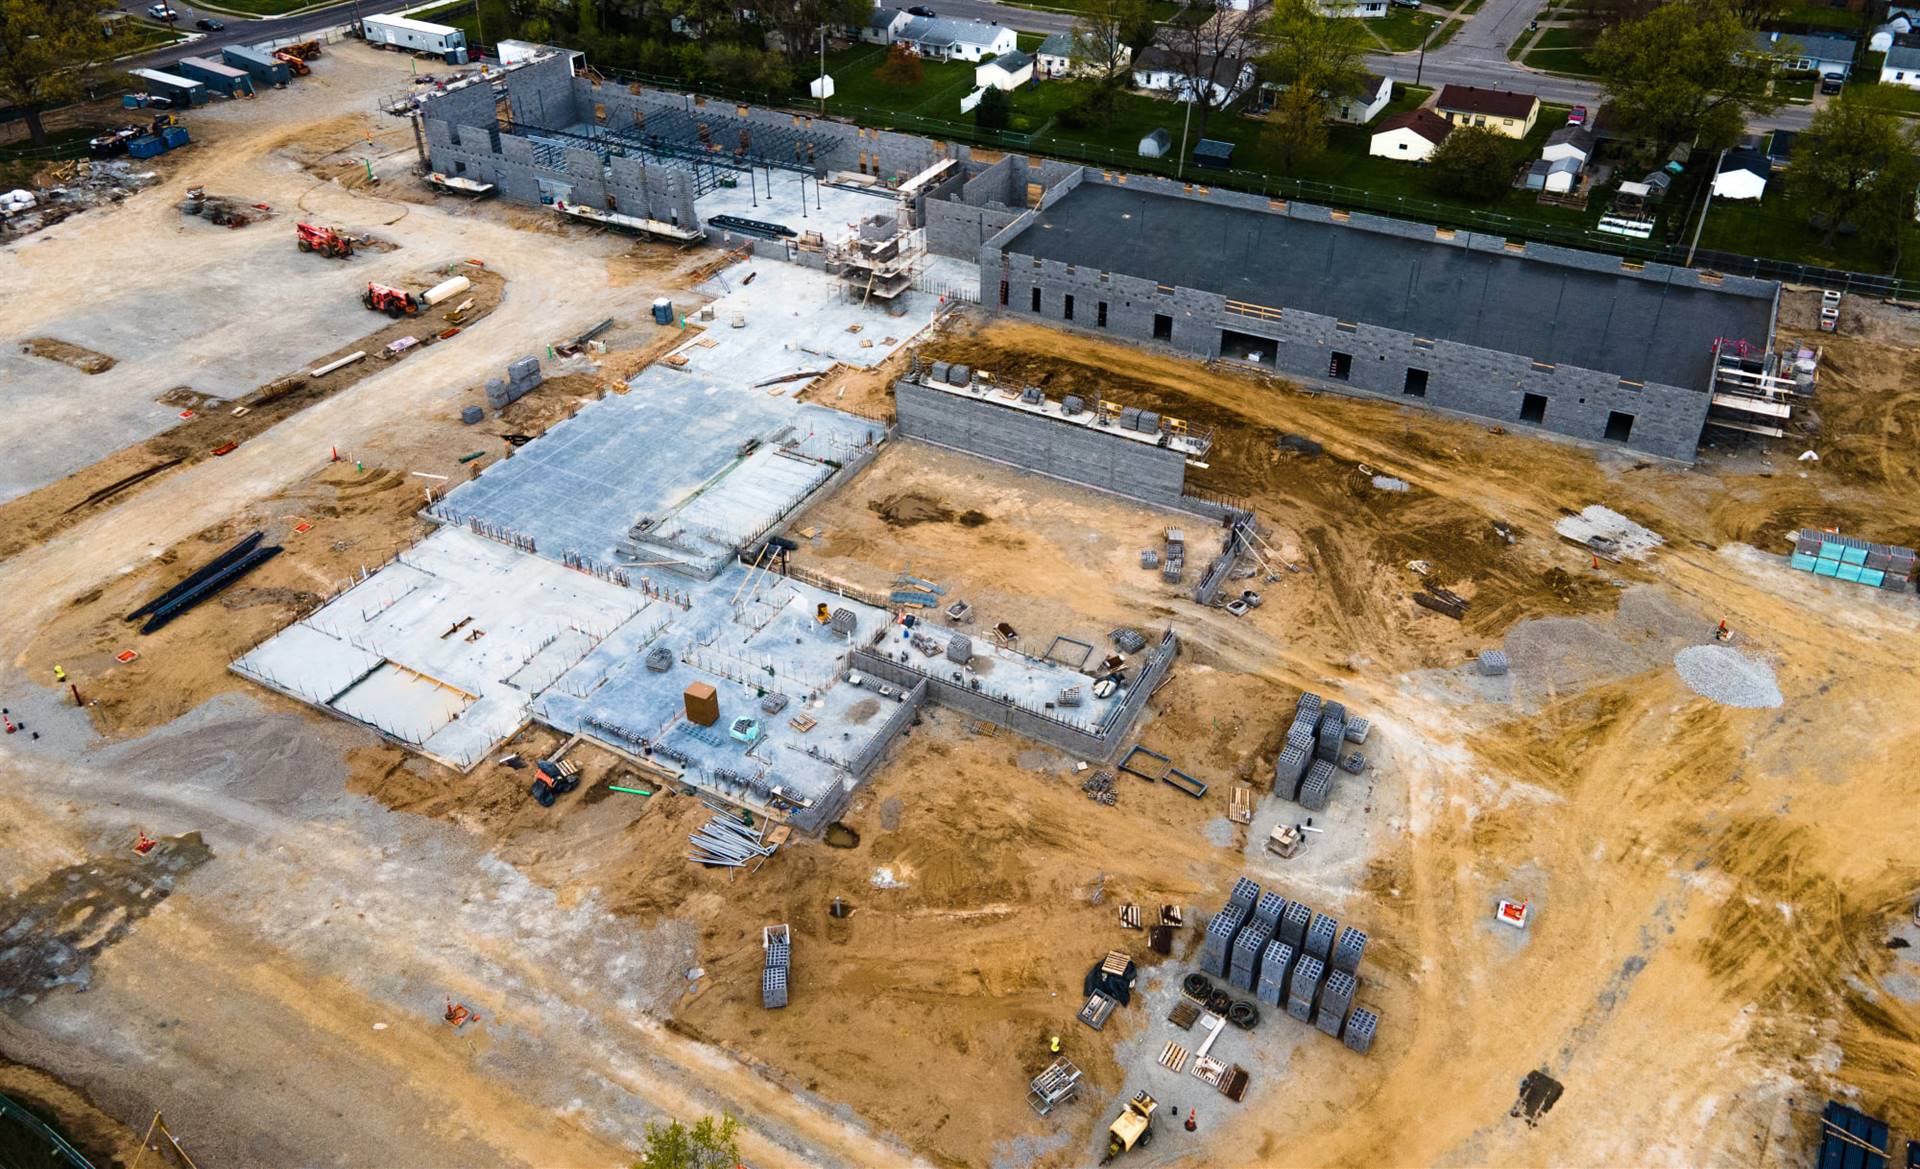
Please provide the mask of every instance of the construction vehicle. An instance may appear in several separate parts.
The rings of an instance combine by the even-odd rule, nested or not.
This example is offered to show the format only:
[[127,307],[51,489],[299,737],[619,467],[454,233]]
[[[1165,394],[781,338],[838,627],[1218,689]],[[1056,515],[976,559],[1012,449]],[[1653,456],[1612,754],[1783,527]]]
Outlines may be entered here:
[[318,252],[331,258],[350,258],[352,254],[352,241],[336,229],[300,222],[296,224],[296,244],[301,252]]
[[1151,1144],[1153,1136],[1152,1115],[1157,1107],[1157,1101],[1143,1089],[1129,1101],[1125,1109],[1109,1126],[1107,1151],[1100,1164],[1105,1165],[1123,1152]]
[[529,787],[529,793],[542,807],[551,807],[559,796],[575,790],[579,786],[578,765],[564,760],[557,762],[542,760],[537,762],[535,779]]
[[403,316],[417,314],[421,303],[412,293],[399,289],[370,282],[362,296],[363,304],[370,310],[386,312],[388,316],[397,319]]
[[295,76],[310,76],[311,70],[304,59],[286,50],[277,50],[272,54],[273,59],[287,65],[290,73]]
[[315,59],[323,55],[323,50],[319,41],[315,40],[307,41],[283,46],[282,50],[304,61]]

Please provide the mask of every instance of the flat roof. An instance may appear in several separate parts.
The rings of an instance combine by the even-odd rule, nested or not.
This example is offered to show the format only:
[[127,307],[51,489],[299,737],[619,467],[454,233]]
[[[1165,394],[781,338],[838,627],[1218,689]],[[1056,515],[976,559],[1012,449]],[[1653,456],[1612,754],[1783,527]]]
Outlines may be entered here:
[[1360,226],[1317,221],[1089,180],[1043,211],[1005,247],[1008,252],[1207,291],[1269,307],[1295,309],[1647,382],[1705,390],[1710,383],[1713,341],[1720,336],[1767,342],[1772,298],[1660,281],[1439,241],[1410,238]]

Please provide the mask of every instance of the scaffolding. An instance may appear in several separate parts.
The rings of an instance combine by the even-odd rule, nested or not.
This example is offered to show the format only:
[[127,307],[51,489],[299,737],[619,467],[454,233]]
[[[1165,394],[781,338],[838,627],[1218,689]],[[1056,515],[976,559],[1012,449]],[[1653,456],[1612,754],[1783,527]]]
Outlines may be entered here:
[[877,298],[884,302],[891,302],[914,287],[917,267],[926,256],[924,230],[897,231],[882,239],[869,239],[856,236],[842,243],[830,245],[827,250],[828,271],[838,271],[846,293],[858,296],[863,305]]
[[1794,352],[1758,351],[1748,342],[1723,338],[1716,340],[1707,425],[1773,438],[1784,437],[1796,397],[1812,397],[1821,351],[1802,348]]

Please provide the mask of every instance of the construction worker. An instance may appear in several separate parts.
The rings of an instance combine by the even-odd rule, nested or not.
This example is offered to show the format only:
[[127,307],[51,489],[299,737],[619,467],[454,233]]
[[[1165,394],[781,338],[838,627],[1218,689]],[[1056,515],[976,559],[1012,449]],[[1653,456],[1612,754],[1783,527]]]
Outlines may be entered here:
[[57,681],[63,682],[66,681],[66,675],[62,666],[56,664],[53,669]]
[[1060,1040],[1058,1035],[1052,1035],[1049,1042],[1050,1053],[1057,1055],[1060,1053]]

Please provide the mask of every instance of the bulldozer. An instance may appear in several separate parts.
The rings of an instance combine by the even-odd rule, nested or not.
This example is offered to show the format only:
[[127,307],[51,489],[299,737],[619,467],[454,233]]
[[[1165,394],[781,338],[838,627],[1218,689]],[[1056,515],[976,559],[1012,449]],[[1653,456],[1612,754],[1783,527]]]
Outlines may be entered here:
[[384,311],[389,317],[397,319],[401,317],[418,313],[421,304],[413,294],[400,289],[374,283],[369,283],[362,297],[365,307],[374,311]]
[[1151,1144],[1153,1136],[1152,1115],[1157,1107],[1157,1100],[1143,1089],[1129,1101],[1125,1109],[1109,1126],[1107,1151],[1100,1164],[1105,1165],[1124,1152]]
[[318,252],[331,258],[351,258],[353,251],[351,239],[336,229],[317,226],[301,222],[296,224],[296,234],[297,246],[301,252]]

